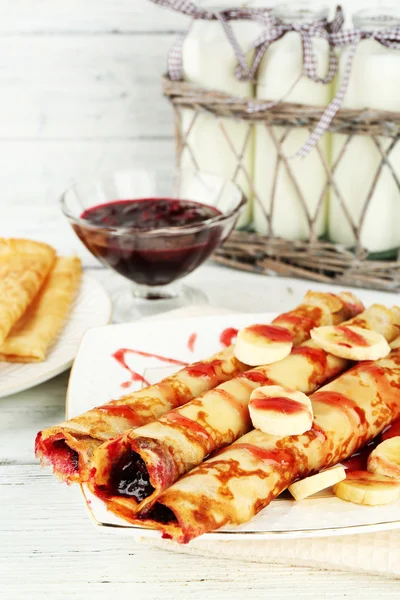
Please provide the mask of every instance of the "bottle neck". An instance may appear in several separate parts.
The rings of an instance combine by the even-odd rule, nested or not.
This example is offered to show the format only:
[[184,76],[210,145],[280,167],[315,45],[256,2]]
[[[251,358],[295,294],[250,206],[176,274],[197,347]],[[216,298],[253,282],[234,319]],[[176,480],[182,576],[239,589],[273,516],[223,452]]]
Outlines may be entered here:
[[320,20],[327,19],[329,14],[329,9],[325,4],[317,5],[313,2],[303,1],[298,2],[282,3],[273,7],[273,15],[279,20],[285,24],[289,24],[293,23],[298,24],[302,24],[314,22]]
[[391,7],[378,7],[370,9],[364,9],[357,12],[353,15],[353,24],[358,29],[363,29],[369,31],[374,31],[381,30],[396,26],[400,26],[400,8],[395,6]]

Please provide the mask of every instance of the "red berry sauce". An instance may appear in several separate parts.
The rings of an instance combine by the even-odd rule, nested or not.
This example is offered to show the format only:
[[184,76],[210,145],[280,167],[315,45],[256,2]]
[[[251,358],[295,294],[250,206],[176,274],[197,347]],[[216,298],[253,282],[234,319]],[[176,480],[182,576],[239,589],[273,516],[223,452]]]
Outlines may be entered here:
[[[215,249],[221,240],[224,228],[222,224],[185,232],[181,226],[196,226],[207,220],[221,215],[220,211],[214,207],[187,200],[164,198],[148,198],[132,200],[119,200],[92,207],[84,211],[81,216],[89,225],[75,224],[74,229],[82,241],[95,256],[125,277],[137,283],[156,286],[167,284],[191,272],[205,260]],[[160,231],[159,235],[147,235],[147,231]],[[113,227],[125,229],[112,231]]]
[[112,468],[110,481],[106,491],[112,495],[135,498],[137,502],[141,502],[145,498],[149,496],[154,490],[153,486],[150,483],[149,476],[146,465],[140,455],[133,451],[129,451],[124,454]]

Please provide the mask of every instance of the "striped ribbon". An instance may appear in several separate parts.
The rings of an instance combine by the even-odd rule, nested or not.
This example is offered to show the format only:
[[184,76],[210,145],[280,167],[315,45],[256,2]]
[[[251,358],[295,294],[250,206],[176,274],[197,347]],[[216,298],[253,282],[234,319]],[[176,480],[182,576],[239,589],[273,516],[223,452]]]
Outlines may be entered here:
[[305,157],[316,144],[327,130],[334,117],[340,108],[348,87],[354,58],[359,44],[363,39],[372,39],[391,49],[400,50],[400,27],[396,26],[380,31],[367,31],[359,29],[336,31],[331,33],[329,37],[331,44],[335,47],[345,47],[349,46],[349,50],[344,70],[342,82],[335,96],[322,115],[320,120],[310,137],[293,157]]
[[[271,26],[274,21],[271,8],[240,8],[215,11],[202,9],[196,3],[189,0],[150,0],[154,3],[192,17],[193,20],[219,20],[236,55],[243,77],[249,77],[249,70],[245,59],[245,55],[237,39],[229,22],[235,20],[247,20],[256,21],[266,26]],[[171,80],[176,81],[182,81],[184,78],[183,65],[183,43],[190,30],[190,29],[175,42],[170,50],[168,57],[168,73]]]
[[[284,95],[275,101],[265,102],[260,102],[250,101],[247,105],[247,112],[252,113],[268,110],[284,101],[285,101],[300,79],[301,75],[304,75],[317,83],[327,84],[331,82],[337,71],[338,61],[333,46],[330,41],[329,34],[330,30],[336,31],[338,26],[340,28],[343,22],[343,15],[341,9],[338,10],[334,20],[331,24],[326,20],[320,20],[309,23],[288,25],[276,22],[273,27],[269,28],[261,34],[254,44],[255,52],[254,60],[247,74],[241,70],[241,65],[239,64],[236,69],[236,74],[239,79],[254,79],[256,72],[263,57],[266,51],[271,44],[280,39],[287,33],[294,31],[299,34],[301,41],[303,57],[303,64],[302,73],[293,83]],[[314,53],[312,41],[312,37],[322,37],[329,43],[329,62],[327,74],[323,77],[319,77],[317,70],[317,61]]]

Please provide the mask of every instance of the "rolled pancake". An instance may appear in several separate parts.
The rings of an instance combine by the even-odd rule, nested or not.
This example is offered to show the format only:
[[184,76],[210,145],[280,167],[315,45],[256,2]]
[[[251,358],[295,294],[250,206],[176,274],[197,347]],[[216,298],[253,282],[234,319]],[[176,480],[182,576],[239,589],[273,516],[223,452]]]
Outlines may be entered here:
[[46,244],[22,239],[10,239],[0,238],[0,345],[4,342],[12,328],[25,312],[39,291],[55,261],[55,250]]
[[[93,470],[90,484],[91,490],[105,501],[109,510],[134,521],[137,513],[155,502],[159,495],[187,472],[203,461],[208,455],[233,442],[252,428],[249,414],[248,405],[252,391],[261,385],[276,384],[310,394],[320,386],[344,371],[351,363],[345,360],[327,353],[309,341],[292,350],[292,354],[277,363],[249,370],[222,384],[180,408],[169,412],[158,420],[136,429],[128,431],[104,444],[94,454],[92,462]],[[397,336],[400,324],[400,310],[374,305],[368,310],[346,323],[378,331],[390,341]]]
[[[90,471],[90,464],[94,451],[104,442],[127,430],[144,425],[160,417],[170,410],[185,404],[203,393],[232,378],[249,368],[234,357],[234,346],[230,347],[200,362],[186,367],[177,373],[164,379],[157,384],[135,392],[96,408],[57,426],[46,429],[38,433],[35,446],[36,454],[43,464],[51,464],[56,475],[67,482],[87,481]],[[327,293],[308,292],[300,305],[289,313],[285,314],[285,327],[293,333],[297,344],[310,337],[310,328],[315,326],[339,323],[353,314],[361,311],[363,307],[357,298],[346,293],[335,295]],[[301,331],[301,322],[305,323],[303,333]]]
[[186,543],[201,534],[215,530],[225,525],[237,525],[247,522],[275,498],[295,480],[331,466],[348,457],[371,440],[400,415],[400,350],[394,350],[389,356],[374,363],[368,361],[358,364],[311,396],[314,414],[313,428],[302,435],[281,438],[253,430],[235,443],[193,470],[162,494],[152,509],[142,516],[142,523],[162,531],[164,537],[171,538],[180,543]]
[[6,339],[0,347],[0,360],[11,362],[35,362],[44,360],[48,349],[55,340],[65,321],[71,307],[81,276],[81,261],[76,257],[61,257],[56,259],[55,264],[38,294],[18,322],[14,325]]

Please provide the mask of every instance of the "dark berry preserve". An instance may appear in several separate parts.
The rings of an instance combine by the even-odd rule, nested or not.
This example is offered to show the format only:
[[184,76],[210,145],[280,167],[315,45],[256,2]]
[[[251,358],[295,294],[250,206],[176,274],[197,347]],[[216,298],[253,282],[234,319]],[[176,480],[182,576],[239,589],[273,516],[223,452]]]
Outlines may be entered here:
[[129,227],[141,230],[150,230],[171,227],[178,227],[195,224],[220,215],[220,211],[214,207],[187,200],[156,198],[116,201],[89,208],[80,217],[88,220],[95,225],[111,227]]
[[[81,218],[88,222],[88,227],[81,223],[73,225],[76,233],[94,255],[125,277],[140,284],[157,286],[167,284],[191,272],[205,260],[219,244],[223,235],[225,226],[217,221],[201,226],[203,222],[221,215],[220,211],[214,207],[187,200],[163,198],[150,198],[144,199],[115,201],[92,207],[82,213]],[[194,229],[181,228],[193,225]]]

